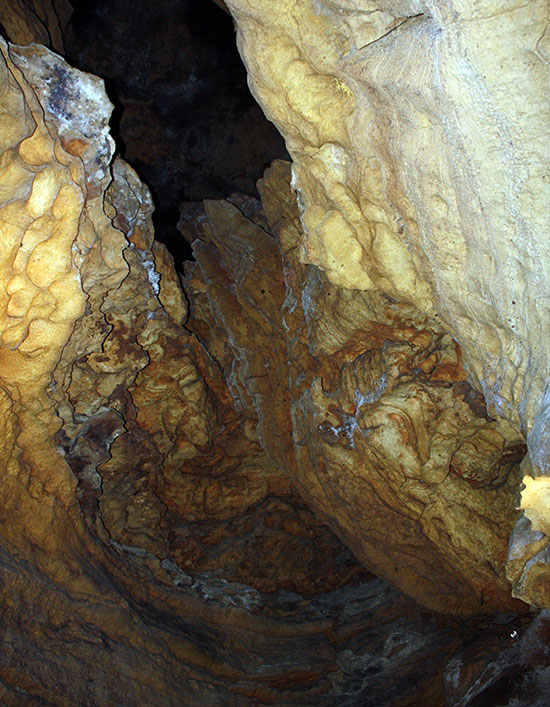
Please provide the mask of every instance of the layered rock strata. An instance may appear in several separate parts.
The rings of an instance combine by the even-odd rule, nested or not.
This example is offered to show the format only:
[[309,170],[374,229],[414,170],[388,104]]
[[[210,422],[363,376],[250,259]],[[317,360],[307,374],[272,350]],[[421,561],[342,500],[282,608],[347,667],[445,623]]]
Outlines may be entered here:
[[50,47],[58,52],[63,53],[65,48],[65,40],[67,25],[73,12],[73,5],[67,0],[11,0],[0,5],[0,26],[13,43],[26,44],[36,43]]

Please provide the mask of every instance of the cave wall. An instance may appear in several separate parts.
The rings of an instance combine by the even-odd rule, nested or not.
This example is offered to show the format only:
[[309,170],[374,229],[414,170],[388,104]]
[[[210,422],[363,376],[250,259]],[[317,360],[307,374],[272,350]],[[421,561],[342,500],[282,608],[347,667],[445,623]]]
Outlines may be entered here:
[[[281,466],[293,444],[284,434],[277,440],[278,417],[261,419],[244,388],[234,397],[241,376],[224,378],[218,357],[225,344],[222,331],[210,354],[191,330],[181,327],[188,308],[166,248],[152,240],[150,194],[126,162],[115,160],[107,123],[111,108],[100,79],[70,68],[60,57],[40,46],[15,47],[2,41],[2,170],[0,174],[2,246],[1,433],[2,455],[0,640],[0,698],[4,704],[126,704],[181,705],[228,704],[378,704],[382,698],[443,704],[444,693],[460,697],[472,686],[471,663],[491,681],[496,644],[503,670],[531,669],[514,637],[527,625],[521,615],[487,623],[487,634],[478,635],[478,623],[444,621],[428,613],[385,582],[360,569],[347,550],[299,500]],[[228,202],[210,204],[210,213],[233,214],[241,234],[234,239],[252,248],[242,263],[251,275],[247,281],[253,292],[282,285],[278,240],[255,224],[267,222],[256,202],[243,196],[238,202],[250,219]],[[189,274],[196,326],[212,312],[198,268]],[[275,298],[264,298],[265,314],[256,313],[259,331],[271,341],[281,329]],[[282,197],[293,212],[287,164],[274,172],[272,206]],[[171,536],[185,521],[186,538],[171,547]],[[463,650],[474,639],[479,649],[470,656]],[[245,388],[262,384],[244,375]],[[250,542],[246,541],[247,524],[255,526]],[[252,310],[235,308],[237,320]],[[456,671],[457,656],[465,669]]]
[[407,304],[392,301],[380,293],[337,288],[316,266],[300,264],[297,255],[302,230],[290,180],[290,164],[275,161],[259,184],[265,213],[278,236],[276,240],[259,226],[253,227],[236,205],[207,201],[192,245],[197,264],[189,266],[185,286],[192,309],[188,324],[220,364],[243,414],[258,417],[258,436],[265,450],[284,467],[307,503],[326,521],[369,569],[432,609],[461,614],[520,609],[511,597],[504,571],[508,540],[518,513],[513,507],[521,477],[519,466],[526,447],[507,423],[488,418],[482,397],[468,385],[458,346],[438,323]]
[[[338,669],[337,656],[382,598],[398,624],[408,613],[413,630],[422,623],[415,607],[360,568],[345,547],[304,507],[257,442],[233,410],[227,388],[213,360],[191,333],[181,327],[187,307],[171,260],[163,245],[152,242],[150,195],[129,166],[118,159],[111,167],[114,145],[107,128],[111,107],[100,79],[70,68],[60,57],[41,46],[13,47],[2,40],[1,223],[2,231],[2,345],[0,353],[2,447],[0,697],[7,704],[181,704],[182,693],[187,704],[247,704],[329,692]],[[179,525],[187,524],[213,557],[202,558],[189,537],[190,554],[170,546],[168,515],[180,511]],[[303,615],[301,597],[289,590],[328,592],[320,602]],[[251,531],[245,524],[259,526],[247,543],[260,554],[256,563],[238,538]],[[231,556],[216,551],[216,543],[225,548],[236,537]],[[441,636],[450,655],[458,639]],[[254,585],[269,592],[282,591],[270,601]],[[437,658],[439,675],[445,665]],[[354,600],[357,608],[343,611]]]
[[49,47],[62,54],[64,54],[67,25],[73,13],[73,5],[67,0],[10,0],[10,2],[0,4],[0,24],[5,34],[13,43],[24,44],[36,43]]
[[[391,2],[373,5],[344,1],[291,4],[232,0],[227,3],[238,25],[238,44],[249,73],[252,92],[284,136],[293,162],[293,182],[301,212],[300,261],[317,265],[335,286],[381,293],[399,301],[411,303],[441,323],[460,345],[469,382],[484,395],[489,416],[506,420],[527,439],[529,454],[523,465],[527,483],[534,476],[532,526],[521,519],[513,535],[508,568],[516,593],[532,601],[548,601],[547,580],[543,580],[548,549],[540,534],[548,526],[539,519],[549,516],[546,476],[550,467],[548,424],[548,175],[548,36],[546,3],[436,2]],[[527,560],[531,561],[532,575],[522,573]]]
[[[381,699],[453,704],[497,694],[503,684],[516,699],[545,700],[547,615],[543,612],[528,630],[527,606],[513,598],[505,564],[517,595],[537,607],[548,605],[547,515],[540,489],[546,479],[524,461],[524,424],[489,407],[447,312],[394,289],[389,270],[381,280],[360,258],[348,263],[346,218],[357,217],[351,197],[364,191],[346,184],[346,172],[369,175],[334,144],[308,152],[307,170],[298,149],[293,164],[275,161],[259,185],[262,204],[246,196],[182,207],[181,232],[192,243],[198,262],[187,265],[184,296],[169,253],[153,239],[150,194],[130,165],[116,158],[108,127],[111,108],[100,79],[77,71],[43,47],[15,47],[2,41],[1,195],[2,269],[0,354],[3,494],[1,503],[2,639],[0,695],[10,703],[179,704],[183,693],[188,704],[379,704]],[[322,92],[330,85],[349,98],[339,79],[319,82],[311,97],[299,61],[284,76],[299,74],[303,114],[311,121],[324,114],[344,134],[345,120],[335,121]],[[314,228],[320,251],[342,259],[340,271],[309,256],[308,198],[327,215],[327,227]],[[432,610],[475,619],[458,622],[428,613],[383,580]],[[339,156],[339,187],[322,164],[328,154]],[[241,48],[255,17],[232,8],[241,26]],[[525,477],[524,515],[516,510],[525,468],[537,478]],[[332,184],[340,208],[327,208],[325,189]],[[384,261],[388,268],[402,262],[398,245]],[[337,223],[338,247],[322,241]],[[243,48],[254,83],[258,68]]]

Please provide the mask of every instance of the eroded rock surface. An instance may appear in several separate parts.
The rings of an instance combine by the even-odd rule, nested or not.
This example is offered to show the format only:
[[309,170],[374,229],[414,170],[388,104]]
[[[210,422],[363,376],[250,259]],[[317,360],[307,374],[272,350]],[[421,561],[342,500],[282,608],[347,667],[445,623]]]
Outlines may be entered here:
[[[350,553],[295,495],[287,476],[259,444],[254,423],[237,414],[218,366],[194,335],[182,328],[187,308],[169,256],[151,237],[149,194],[126,163],[117,160],[111,168],[113,145],[106,128],[111,107],[98,79],[75,71],[45,48],[13,48],[2,42],[2,258],[1,441],[2,445],[1,562],[2,568],[0,694],[6,704],[182,704],[246,704],[261,702],[326,700],[355,695],[354,676],[370,654],[348,642],[383,612],[389,655],[379,670],[381,690],[397,664],[414,662],[432,666],[424,680],[432,693],[432,674],[442,674],[445,658],[455,647],[460,635],[424,623],[416,607],[358,566]],[[425,640],[397,655],[392,636],[407,624],[413,634],[425,632]],[[432,637],[437,637],[444,650],[432,653]],[[398,695],[409,688],[396,685]]]
[[[76,71],[44,47],[13,47],[1,40],[0,223],[0,427],[1,460],[0,545],[0,699],[7,704],[255,704],[444,703],[444,693],[475,696],[491,679],[493,654],[466,650],[479,625],[429,614],[382,580],[369,574],[322,521],[326,521],[363,562],[426,605],[461,615],[524,608],[512,601],[503,573],[507,537],[512,525],[522,440],[508,423],[488,416],[482,399],[467,383],[458,347],[433,317],[379,292],[357,292],[333,286],[316,266],[301,263],[296,255],[302,233],[286,163],[277,163],[262,183],[265,216],[255,201],[239,196],[195,209],[185,228],[193,236],[199,263],[187,273],[189,308],[168,252],[152,239],[150,194],[127,163],[113,159],[114,145],[107,128],[111,107],[99,78]],[[519,637],[545,633],[545,625],[511,613],[485,619],[505,650]],[[538,642],[527,659],[541,664],[529,679],[540,688],[548,670]],[[512,673],[519,660],[511,650]]]
[[[334,661],[330,640],[323,649],[317,639],[328,624],[313,617],[304,634],[277,613],[262,618],[264,603],[257,589],[206,576],[196,579],[201,561],[192,555],[181,558],[165,519],[171,512],[187,514],[191,503],[195,517],[178,517],[183,525],[207,517],[196,544],[211,547],[236,531],[220,524],[253,504],[264,505],[257,515],[270,511],[274,527],[266,530],[265,563],[254,564],[242,548],[234,562],[209,558],[212,569],[281,587],[319,590],[340,586],[354,574],[367,579],[350,554],[290,491],[288,482],[269,485],[271,466],[257,441],[252,445],[240,479],[227,484],[222,444],[212,442],[227,422],[226,440],[240,423],[224,409],[225,386],[206,351],[181,325],[187,309],[170,259],[160,245],[151,243],[149,194],[129,167],[120,161],[110,167],[114,147],[106,128],[111,108],[99,79],[71,70],[59,57],[42,48],[11,48],[2,42],[2,260],[3,294],[1,363],[2,389],[2,699],[49,700],[58,703],[117,703],[178,704],[183,689],[188,704],[228,703],[228,679],[245,698],[263,692],[246,674],[267,674],[265,695],[277,696],[279,688],[267,687],[273,679],[284,692],[305,680],[317,691],[319,678]],[[289,554],[291,581],[277,583],[277,554],[283,536],[298,543],[299,566]],[[245,671],[235,641],[243,629],[255,651]],[[280,499],[283,521],[289,507],[301,507],[300,526],[279,530]],[[324,565],[307,559],[307,547],[317,557],[324,546],[343,562]],[[285,643],[283,624],[287,625],[290,651],[287,658],[275,658],[276,670],[262,668]],[[202,454],[213,474],[194,471],[183,463]],[[218,502],[224,483],[234,492],[234,504]],[[234,466],[239,466],[246,439],[240,446],[236,429]],[[168,505],[177,483],[189,492],[174,497],[175,511]],[[263,543],[261,530],[248,539],[251,545]],[[216,408],[215,380],[223,403]],[[302,634],[312,643],[308,659]],[[261,659],[261,634],[265,631],[265,652]],[[248,477],[258,480],[250,492]],[[186,560],[195,574],[185,574]]]
[[10,2],[3,2],[0,6],[0,25],[12,42],[23,45],[33,43],[40,44],[50,47],[58,52],[63,53],[66,28],[70,17],[73,12],[73,5],[67,0],[10,0]]
[[301,264],[297,256],[301,229],[297,207],[290,185],[290,164],[276,161],[259,184],[268,221],[275,227],[279,239],[245,216],[249,203],[206,202],[204,213],[195,216],[197,235],[193,247],[198,265],[190,266],[185,286],[191,302],[190,326],[223,368],[239,410],[248,418],[257,421],[258,436],[265,450],[287,470],[303,497],[367,566],[428,607],[456,614],[514,607],[504,569],[508,541],[517,513],[514,508],[521,474],[518,466],[526,450],[521,438],[507,422],[489,418],[482,398],[467,382],[459,348],[436,320],[381,293],[342,289],[331,284],[319,268]]
[[[303,231],[297,240],[298,260],[321,267],[332,285],[387,295],[441,321],[444,329],[460,344],[469,382],[484,395],[489,416],[506,419],[528,439],[527,476],[547,476],[550,468],[550,438],[548,434],[549,319],[548,242],[548,83],[549,35],[545,0],[522,4],[454,0],[450,2],[360,3],[353,0],[286,2],[227,1],[238,26],[238,43],[249,72],[251,90],[283,135],[293,161],[293,181],[300,205]],[[516,594],[534,602],[528,574],[519,573],[509,566]],[[523,568],[534,558],[523,543]],[[514,563],[521,543],[513,547]]]

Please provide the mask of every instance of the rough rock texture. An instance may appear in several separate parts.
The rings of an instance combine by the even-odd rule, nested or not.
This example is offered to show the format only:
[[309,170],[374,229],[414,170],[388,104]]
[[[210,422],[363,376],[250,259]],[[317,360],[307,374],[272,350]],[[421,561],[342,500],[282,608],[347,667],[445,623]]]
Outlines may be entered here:
[[445,690],[445,704],[470,706],[531,704],[536,707],[547,705],[550,686],[550,617],[547,610],[542,612],[521,635],[509,624],[504,630],[481,625],[479,634],[471,641],[461,646],[447,665],[444,678]]
[[[347,552],[296,498],[275,462],[270,461],[256,439],[256,418],[237,415],[219,368],[195,337],[180,326],[187,310],[169,255],[150,238],[150,196],[129,166],[118,160],[110,167],[113,145],[106,128],[110,108],[100,80],[73,70],[43,47],[13,48],[2,42],[1,87],[3,112],[1,137],[2,323],[0,414],[2,452],[0,641],[0,698],[4,704],[176,705],[233,704],[380,704],[380,699],[443,704],[443,675],[448,660],[474,633],[476,625],[456,625],[428,615],[381,580],[360,573]],[[221,550],[216,568],[265,584],[271,594],[197,570],[214,561],[207,548],[236,539],[235,563]],[[225,521],[239,517],[256,528],[248,547],[237,544],[248,532]],[[184,529],[188,539],[173,541],[174,517]],[[306,597],[289,590],[288,577],[304,591],[316,591]]]
[[[414,306],[432,318],[436,316],[461,347],[469,382],[484,395],[489,416],[508,421],[526,437],[529,450],[524,473],[537,477],[549,474],[550,456],[548,381],[549,370],[548,189],[548,65],[550,51],[546,0],[527,3],[457,0],[447,3],[418,0],[407,2],[358,3],[353,0],[308,0],[299,3],[246,0],[227,0],[238,27],[238,44],[248,69],[252,91],[285,138],[293,163],[293,182],[300,203],[303,232],[297,241],[299,261],[319,266],[333,285],[379,294]],[[515,594],[533,603],[548,606],[548,562],[548,544],[543,551],[528,539],[523,524],[516,527],[510,546],[509,575]],[[536,592],[530,568],[539,567]]]
[[0,26],[12,42],[19,44],[38,43],[49,47],[62,54],[64,50],[64,41],[67,24],[73,11],[73,7],[69,0],[11,0],[0,3]]
[[[379,602],[400,622],[410,622],[411,631],[425,631],[429,654],[433,638],[452,651],[459,635],[441,633],[436,625],[422,629],[416,607],[359,568],[348,551],[299,501],[256,441],[244,439],[218,370],[201,345],[180,325],[187,308],[170,258],[161,245],[151,243],[149,194],[126,163],[117,160],[111,169],[113,143],[106,129],[111,108],[99,79],[73,70],[44,47],[9,47],[2,40],[1,87],[3,113],[1,134],[2,332],[0,356],[2,448],[0,693],[5,704],[181,704],[182,693],[187,704],[242,704],[343,691],[330,680],[339,674],[338,655]],[[229,582],[237,575],[279,593],[266,597],[253,587]],[[284,590],[317,591],[318,604]],[[234,558],[214,547],[230,543],[237,536]],[[445,652],[433,655],[433,670],[442,672]],[[411,650],[421,663],[427,656],[417,643]],[[177,521],[183,534],[198,536],[190,542],[177,537]],[[221,570],[221,578],[200,572],[202,568]],[[398,660],[410,661],[409,649]]]
[[297,247],[301,233],[298,211],[290,185],[290,164],[276,161],[259,185],[268,221],[275,226],[279,239],[246,217],[239,207],[250,213],[251,202],[205,202],[204,213],[194,215],[199,237],[192,243],[197,265],[189,265],[186,287],[191,304],[190,326],[221,366],[243,416],[258,421],[258,436],[265,450],[285,468],[304,498],[374,573],[385,578],[426,606],[446,612],[467,614],[521,606],[512,599],[504,569],[509,536],[518,513],[513,509],[521,477],[519,464],[526,450],[521,439],[506,422],[489,418],[482,397],[467,383],[459,348],[437,321],[380,293],[349,290],[333,287],[320,269],[298,263]]
[[[384,581],[368,574],[295,493],[290,481],[362,559],[427,604],[459,614],[515,609],[503,577],[505,541],[515,513],[510,502],[522,449],[512,427],[487,415],[479,396],[466,383],[459,350],[438,324],[414,308],[379,294],[334,289],[315,266],[298,263],[295,247],[301,234],[286,163],[276,163],[263,182],[265,216],[255,201],[239,196],[195,210],[187,224],[201,258],[188,277],[191,316],[170,256],[151,236],[151,195],[123,160],[112,161],[114,147],[107,125],[111,109],[100,80],[75,70],[44,47],[13,47],[0,40],[0,479],[0,702],[9,705],[206,705],[304,704],[329,705],[477,704],[488,694],[511,695],[521,705],[547,692],[546,616],[499,614],[461,622],[426,612]],[[387,550],[372,547],[387,521],[396,535],[384,534]],[[439,569],[443,591],[434,592],[434,567]]]
[[[232,579],[231,562],[242,563],[240,579],[248,563],[246,545],[265,542],[267,549],[280,548],[289,563],[287,589],[302,589],[299,578],[311,573],[305,585],[326,587],[322,572],[333,573],[336,584],[358,570],[349,552],[306,510],[291,489],[288,477],[268,456],[233,409],[225,383],[215,365],[196,338],[181,327],[187,309],[171,260],[163,247],[153,242],[150,218],[152,206],[148,192],[125,162],[115,161],[109,191],[102,195],[111,178],[110,163],[113,145],[105,127],[110,107],[97,78],[71,71],[60,59],[43,49],[19,48],[12,61],[23,69],[46,109],[46,118],[55,121],[62,135],[56,149],[44,128],[23,139],[16,150],[5,150],[5,181],[16,176],[17,199],[9,199],[2,216],[14,245],[5,251],[6,277],[3,374],[12,386],[33,376],[33,410],[45,394],[50,409],[53,403],[62,426],[54,435],[78,481],[77,496],[92,522],[98,514],[112,540],[167,556],[173,552],[183,566],[202,570],[201,555],[213,554],[203,568],[224,567]],[[246,546],[235,545],[227,558],[215,548],[234,532]],[[267,551],[248,568],[247,581],[273,559]],[[287,512],[289,504],[302,520],[282,529],[278,516]],[[316,554],[341,556],[342,577],[331,561],[319,569]],[[32,354],[32,375],[19,359],[23,354]],[[42,374],[38,365],[48,353]],[[270,520],[262,535],[264,514]],[[289,552],[292,542],[297,542],[296,553]]]

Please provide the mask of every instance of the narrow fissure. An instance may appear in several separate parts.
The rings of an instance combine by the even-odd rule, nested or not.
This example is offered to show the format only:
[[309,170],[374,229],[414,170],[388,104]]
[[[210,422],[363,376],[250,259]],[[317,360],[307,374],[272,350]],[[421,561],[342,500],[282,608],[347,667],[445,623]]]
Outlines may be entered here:
[[264,115],[248,89],[246,71],[236,48],[232,18],[211,0],[170,0],[163,2],[120,0],[74,0],[75,10],[67,26],[65,44],[67,60],[78,68],[96,74],[105,80],[107,92],[115,107],[110,124],[119,154],[131,164],[151,190],[156,207],[153,216],[156,238],[168,247],[180,271],[182,260],[192,259],[190,247],[177,231],[180,203],[225,198],[235,191],[258,197],[256,183],[271,159],[288,157],[282,137]]

